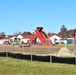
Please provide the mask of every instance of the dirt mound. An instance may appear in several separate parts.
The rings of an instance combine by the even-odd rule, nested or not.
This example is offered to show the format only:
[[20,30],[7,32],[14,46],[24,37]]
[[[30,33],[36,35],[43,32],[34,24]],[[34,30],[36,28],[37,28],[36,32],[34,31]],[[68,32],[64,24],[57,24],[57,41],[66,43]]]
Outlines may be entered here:
[[71,51],[68,49],[64,47],[63,47],[58,51],[57,56],[64,56],[64,57],[68,56],[72,56]]

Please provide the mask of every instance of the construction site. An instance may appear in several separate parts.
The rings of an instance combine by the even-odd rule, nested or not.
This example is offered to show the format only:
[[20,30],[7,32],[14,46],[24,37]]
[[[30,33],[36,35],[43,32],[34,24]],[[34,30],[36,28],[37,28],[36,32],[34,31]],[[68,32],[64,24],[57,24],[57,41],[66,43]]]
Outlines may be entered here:
[[43,28],[44,27],[37,27],[35,31],[35,34],[39,41],[36,45],[36,39],[33,39],[29,40],[28,38],[28,41],[23,41],[23,39],[17,38],[10,44],[8,45],[0,45],[0,56],[11,57],[17,58],[20,59],[25,59],[33,61],[34,60],[40,61],[44,61],[49,62],[47,61],[52,62],[50,61],[54,62],[67,63],[76,64],[75,58],[76,60],[75,56],[76,58],[76,45],[74,44],[66,44],[66,46],[64,42],[64,44],[56,44],[56,45],[50,40],[49,39],[49,38],[45,32]]
[[[17,37],[13,40],[12,44],[14,45],[19,44],[21,46],[19,47],[27,46],[31,46],[33,44],[39,44],[43,45],[54,44],[52,42],[47,35],[43,28],[44,27],[37,27],[35,31],[34,32],[35,38],[30,38],[32,39],[29,38],[25,40],[22,38],[17,38]],[[37,40],[39,41],[36,41]]]

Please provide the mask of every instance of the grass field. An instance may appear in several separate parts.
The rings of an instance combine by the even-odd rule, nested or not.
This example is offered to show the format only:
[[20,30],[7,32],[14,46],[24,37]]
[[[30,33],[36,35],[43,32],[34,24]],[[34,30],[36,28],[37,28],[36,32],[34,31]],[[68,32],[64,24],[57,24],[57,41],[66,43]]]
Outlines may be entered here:
[[0,57],[0,75],[75,75],[76,73],[76,65],[64,64],[53,63],[45,62],[41,62],[31,61],[21,60],[5,57]]

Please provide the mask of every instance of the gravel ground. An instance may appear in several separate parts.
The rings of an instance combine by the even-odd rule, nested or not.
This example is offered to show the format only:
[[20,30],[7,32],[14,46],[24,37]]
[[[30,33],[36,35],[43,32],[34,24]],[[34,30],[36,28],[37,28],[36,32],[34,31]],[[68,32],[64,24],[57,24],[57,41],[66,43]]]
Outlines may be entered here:
[[[43,46],[41,45],[34,45],[30,47],[24,47],[20,48],[19,46],[15,45],[16,46],[8,45],[0,45],[0,52],[10,52],[15,53],[28,54],[32,54],[30,53],[37,55],[52,55],[56,56],[59,50],[63,47],[65,46],[63,45],[54,45],[56,46],[50,45]],[[76,52],[75,49],[76,51],[76,46],[74,45],[67,45],[67,47],[71,52],[71,53],[75,52],[74,53],[76,56]]]

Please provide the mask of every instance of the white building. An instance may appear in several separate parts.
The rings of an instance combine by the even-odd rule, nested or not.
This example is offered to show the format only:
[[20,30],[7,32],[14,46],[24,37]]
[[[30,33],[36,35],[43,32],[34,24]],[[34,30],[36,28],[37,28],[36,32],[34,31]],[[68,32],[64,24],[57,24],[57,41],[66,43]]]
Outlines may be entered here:
[[8,35],[4,37],[5,38],[0,39],[0,44],[2,44],[6,41],[10,41],[8,40],[15,38],[11,35]]
[[61,38],[56,35],[54,35],[49,38],[52,42],[53,44],[58,43],[60,43],[61,39],[60,41]]
[[26,35],[19,35],[16,37],[22,39],[23,42],[26,43],[31,39],[33,40],[36,39],[36,35],[32,35],[34,34],[30,35],[24,34]]

